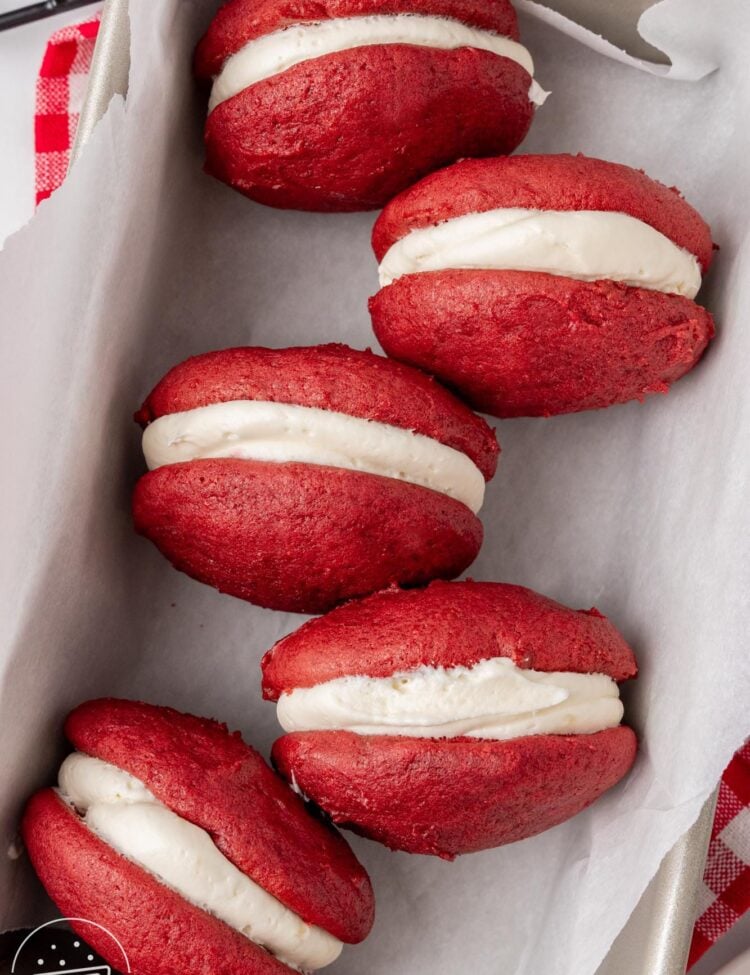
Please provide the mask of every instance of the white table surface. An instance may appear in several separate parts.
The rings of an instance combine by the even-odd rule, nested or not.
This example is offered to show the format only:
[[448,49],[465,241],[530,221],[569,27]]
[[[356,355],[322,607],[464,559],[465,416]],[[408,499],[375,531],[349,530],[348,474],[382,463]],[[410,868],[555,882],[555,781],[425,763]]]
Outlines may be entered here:
[[[27,222],[34,213],[34,178],[33,131],[35,80],[47,40],[55,29],[86,19],[101,7],[95,4],[90,7],[80,8],[22,27],[0,33],[0,128],[2,147],[0,154],[0,247],[8,236]],[[724,939],[711,949],[693,969],[690,975],[716,975],[724,965],[750,947],[750,912],[736,926]],[[20,6],[23,0],[0,0],[0,13]]]
[[[35,93],[35,80],[47,41],[52,33],[60,27],[80,22],[93,15],[101,6],[94,4],[10,30],[0,32],[0,127],[2,150],[0,154],[0,246],[6,237],[28,221],[34,212],[34,181],[33,128]],[[32,0],[0,0],[0,13],[14,9]]]

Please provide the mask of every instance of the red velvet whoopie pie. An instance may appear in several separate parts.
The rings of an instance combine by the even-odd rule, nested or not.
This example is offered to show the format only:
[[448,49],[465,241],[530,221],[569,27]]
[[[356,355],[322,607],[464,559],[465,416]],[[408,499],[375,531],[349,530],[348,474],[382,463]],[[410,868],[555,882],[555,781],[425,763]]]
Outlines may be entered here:
[[340,954],[342,942],[357,943],[366,937],[373,923],[374,903],[369,878],[342,837],[308,812],[301,800],[276,776],[257,753],[223,725],[165,708],[126,700],[104,699],[83,703],[68,716],[64,731],[76,750],[62,763],[58,789],[46,788],[30,798],[23,817],[22,836],[33,865],[47,891],[65,917],[87,919],[77,930],[108,962],[121,968],[122,958],[112,956],[117,938],[135,975],[282,975],[322,967]]
[[219,590],[271,609],[311,613],[326,611],[342,601],[395,584],[410,586],[458,575],[475,559],[482,541],[482,525],[477,517],[486,481],[494,475],[499,449],[491,428],[431,378],[400,363],[340,345],[280,349],[236,348],[197,356],[172,369],[151,392],[136,417],[145,427],[143,446],[150,471],[136,484],[132,505],[136,529],[151,540],[177,568]]
[[256,201],[276,207],[320,211],[374,210],[422,176],[461,157],[493,155],[512,151],[524,138],[543,93],[533,81],[533,62],[518,40],[517,14],[508,0],[264,0],[229,0],[218,12],[195,52],[195,74],[213,85],[205,134],[208,172]]
[[436,582],[423,590],[388,590],[348,604],[307,623],[275,645],[263,658],[263,697],[276,702],[279,720],[287,733],[273,744],[272,760],[282,775],[336,823],[399,850],[447,858],[506,844],[537,834],[577,814],[626,775],[634,760],[637,742],[633,730],[620,724],[623,710],[616,685],[638,673],[633,653],[611,623],[595,610],[577,612],[524,588],[498,583]]
[[478,410],[501,417],[542,416],[601,408],[665,391],[697,363],[714,333],[713,317],[693,300],[713,257],[710,228],[678,192],[629,167],[579,155],[527,155],[508,158],[463,161],[430,176],[389,202],[376,222],[371,240],[380,265],[381,289],[370,301],[373,328],[387,354],[429,371],[460,392]]

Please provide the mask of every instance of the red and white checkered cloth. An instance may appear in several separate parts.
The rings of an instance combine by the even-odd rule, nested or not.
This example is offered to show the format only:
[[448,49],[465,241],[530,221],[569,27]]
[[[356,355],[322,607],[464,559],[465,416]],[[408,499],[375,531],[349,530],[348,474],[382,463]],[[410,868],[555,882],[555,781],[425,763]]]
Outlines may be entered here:
[[[750,908],[750,742],[736,754],[723,776],[701,895],[698,919],[696,923],[689,961],[690,966]],[[37,203],[49,196],[64,181],[85,92],[87,76],[99,27],[99,16],[79,25],[62,29],[52,35],[45,54],[37,83],[35,130],[36,148],[36,195]]]
[[699,899],[698,918],[695,926],[688,967],[697,961],[711,945],[730,929],[750,907],[750,741],[735,756],[722,777],[705,872]]
[[36,85],[35,132],[35,191],[37,204],[48,197],[63,181],[67,172],[71,151],[86,90],[87,80],[100,21],[98,16],[81,24],[62,28],[52,35],[46,49]]

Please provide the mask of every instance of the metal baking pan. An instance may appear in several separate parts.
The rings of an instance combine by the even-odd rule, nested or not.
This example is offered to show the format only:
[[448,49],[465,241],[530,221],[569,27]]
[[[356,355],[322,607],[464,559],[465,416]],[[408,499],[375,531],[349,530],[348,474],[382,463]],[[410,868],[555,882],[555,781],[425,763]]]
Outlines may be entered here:
[[[684,975],[695,918],[697,897],[704,869],[716,800],[715,794],[708,800],[696,822],[668,854],[598,971],[596,975]],[[87,97],[82,113],[72,156],[75,160],[114,95],[127,93],[130,40],[128,0],[106,0],[91,70]],[[651,4],[647,0],[627,0],[636,14]],[[571,4],[568,0],[559,0],[560,9]],[[550,7],[559,5],[547,0]]]

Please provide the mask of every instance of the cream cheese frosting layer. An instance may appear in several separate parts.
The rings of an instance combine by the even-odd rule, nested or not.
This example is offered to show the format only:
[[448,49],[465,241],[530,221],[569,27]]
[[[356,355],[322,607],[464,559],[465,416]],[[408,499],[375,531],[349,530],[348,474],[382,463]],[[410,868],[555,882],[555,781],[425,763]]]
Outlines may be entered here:
[[427,436],[402,428],[337,412],[297,405],[248,400],[218,403],[160,417],[147,427],[143,436],[144,455],[150,470],[168,464],[208,458],[233,458],[277,462],[296,462],[350,469],[410,482],[447,495],[465,504],[476,514],[484,499],[485,481],[480,470],[468,456]]
[[[474,48],[508,58],[521,65],[533,79],[534,65],[528,50],[510,38],[444,17],[413,14],[396,14],[347,17],[290,26],[252,40],[227,59],[214,82],[209,104],[209,111],[246,88],[306,61],[350,49],[376,45],[407,44],[441,49]],[[542,104],[547,94],[532,80],[528,96],[534,104]]]
[[117,851],[155,876],[191,903],[215,916],[292,967],[305,971],[318,969],[334,961],[343,949],[342,943],[323,929],[308,924],[238,869],[219,851],[206,831],[182,818],[159,802],[142,782],[117,767],[81,753],[73,753],[64,760],[57,779],[62,797],[76,808],[89,828]]
[[285,731],[345,730],[364,735],[397,735],[432,738],[467,736],[484,739],[504,740],[538,734],[588,734],[619,725],[624,713],[616,682],[606,675],[563,672],[547,673],[519,668],[507,657],[482,660],[474,666],[447,668],[425,666],[385,678],[348,676],[282,694],[277,705],[278,719]]
[[585,281],[610,280],[633,286],[694,298],[701,285],[701,269],[696,256],[641,220],[620,212],[539,210],[519,208],[500,208],[483,212],[465,214],[428,227],[413,230],[390,247],[379,267],[381,286],[387,286],[403,275],[449,269],[496,269],[544,272]]

